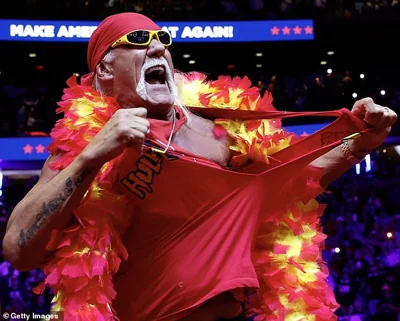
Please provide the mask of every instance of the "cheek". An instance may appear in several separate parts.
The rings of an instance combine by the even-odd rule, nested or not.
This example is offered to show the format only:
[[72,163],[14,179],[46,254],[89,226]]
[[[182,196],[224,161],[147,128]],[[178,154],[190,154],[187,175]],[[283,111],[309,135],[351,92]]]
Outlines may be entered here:
[[133,55],[132,66],[132,74],[135,75],[136,75],[136,79],[138,82],[141,76],[141,72],[146,56],[145,51],[138,51]]
[[167,50],[165,53],[165,57],[167,60],[169,66],[172,72],[174,72],[174,68],[171,55],[169,51]]
[[119,61],[117,70],[115,70],[121,80],[125,81],[130,84],[138,82],[140,78],[141,72],[141,68],[143,64],[143,55],[140,51],[136,53],[132,51]]
[[132,90],[136,88],[140,77],[136,75],[133,68],[128,68],[130,69],[125,69],[125,71],[121,72],[118,78],[117,86],[127,94],[131,92],[134,93],[135,91],[136,90]]

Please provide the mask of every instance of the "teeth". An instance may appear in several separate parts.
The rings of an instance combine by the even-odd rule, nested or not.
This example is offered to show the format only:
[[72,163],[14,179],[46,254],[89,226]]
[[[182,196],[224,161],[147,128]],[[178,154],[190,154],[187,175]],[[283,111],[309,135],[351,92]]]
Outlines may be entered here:
[[155,66],[153,67],[149,67],[151,68],[147,69],[146,74],[148,74],[155,71],[159,71],[159,75],[160,74],[164,73],[164,69],[163,66]]

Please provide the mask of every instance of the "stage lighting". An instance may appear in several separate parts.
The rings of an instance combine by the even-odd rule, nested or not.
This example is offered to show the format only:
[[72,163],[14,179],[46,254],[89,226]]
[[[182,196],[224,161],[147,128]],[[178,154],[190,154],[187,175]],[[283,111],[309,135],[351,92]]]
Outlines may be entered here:
[[366,165],[365,170],[366,172],[370,172],[372,168],[371,160],[371,156],[368,154],[365,158]]
[[3,174],[0,168],[0,198],[2,196],[2,192],[3,178]]

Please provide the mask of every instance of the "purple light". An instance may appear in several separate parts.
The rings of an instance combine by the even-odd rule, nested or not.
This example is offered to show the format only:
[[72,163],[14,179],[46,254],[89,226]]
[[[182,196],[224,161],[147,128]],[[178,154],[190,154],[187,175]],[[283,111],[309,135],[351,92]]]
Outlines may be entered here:
[[2,192],[3,178],[3,174],[0,168],[0,198],[2,196]]

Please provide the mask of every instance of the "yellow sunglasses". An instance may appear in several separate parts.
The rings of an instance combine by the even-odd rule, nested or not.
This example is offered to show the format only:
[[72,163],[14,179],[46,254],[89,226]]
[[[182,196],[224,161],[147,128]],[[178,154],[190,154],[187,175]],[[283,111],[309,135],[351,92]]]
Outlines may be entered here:
[[114,48],[121,45],[129,45],[144,46],[148,46],[153,38],[157,39],[160,43],[166,47],[170,46],[172,43],[172,39],[171,35],[167,32],[163,30],[159,30],[155,31],[151,30],[135,30],[123,36],[112,44],[110,48]]

